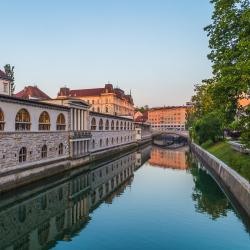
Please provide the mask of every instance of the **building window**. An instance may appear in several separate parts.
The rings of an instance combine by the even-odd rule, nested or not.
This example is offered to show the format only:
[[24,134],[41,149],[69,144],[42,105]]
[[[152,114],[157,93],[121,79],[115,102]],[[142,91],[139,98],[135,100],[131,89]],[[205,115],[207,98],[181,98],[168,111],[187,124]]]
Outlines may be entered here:
[[120,130],[123,130],[123,122],[121,122],[120,125]]
[[102,139],[100,139],[100,147],[102,147]]
[[0,131],[3,131],[4,129],[5,122],[4,121],[4,114],[2,110],[0,108]]
[[15,128],[16,130],[20,130],[24,131],[26,130],[30,130],[31,123],[30,122],[30,116],[27,110],[26,109],[22,109],[17,113],[15,121]]
[[110,145],[109,144],[109,139],[107,137],[106,142],[106,146]]
[[119,138],[117,136],[116,142],[117,140],[117,145],[119,142]]
[[112,138],[112,145],[114,145],[114,138]]
[[39,119],[39,130],[50,130],[50,119],[49,114],[45,111],[43,111],[40,116]]
[[104,120],[100,119],[99,124],[99,130],[103,130],[103,121]]
[[105,126],[105,130],[109,130],[109,120],[106,120]]
[[106,113],[110,112],[109,111],[107,106],[106,109]]
[[130,129],[129,122],[127,124],[127,130],[129,130]]
[[92,118],[91,123],[91,130],[96,130],[96,119],[94,118]]
[[92,147],[94,150],[95,146],[95,140],[93,140],[92,143]]
[[111,124],[111,130],[114,130],[114,121],[112,119]]
[[116,130],[119,130],[119,121],[117,121],[116,124]]
[[7,93],[8,93],[8,83],[4,83],[4,92]]
[[57,123],[56,124],[57,130],[65,130],[66,126],[65,118],[63,114],[62,113],[58,115],[57,119]]
[[98,107],[97,110],[97,112],[101,113],[100,112],[100,107]]
[[121,143],[123,143],[123,138],[121,136]]
[[59,146],[58,153],[59,155],[63,155],[63,143],[60,143]]
[[124,130],[126,130],[126,122],[124,122]]
[[20,163],[25,162],[26,162],[27,158],[27,151],[26,147],[22,147],[19,152],[19,161]]
[[43,158],[47,158],[47,146],[45,145],[43,145],[41,153],[41,157]]

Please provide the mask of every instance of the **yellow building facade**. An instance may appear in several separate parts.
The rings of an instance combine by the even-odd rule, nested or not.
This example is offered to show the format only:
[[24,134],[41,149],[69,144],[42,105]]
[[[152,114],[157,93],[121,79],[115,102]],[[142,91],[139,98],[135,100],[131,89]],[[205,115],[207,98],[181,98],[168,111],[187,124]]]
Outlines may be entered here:
[[112,84],[107,84],[102,88],[86,89],[82,89],[72,90],[68,88],[61,88],[58,94],[58,97],[72,97],[81,99],[85,101],[92,106],[91,107],[90,110],[96,112],[105,113],[113,115],[124,116],[134,116],[134,103],[131,94],[127,95],[124,91],[118,88],[114,88]]

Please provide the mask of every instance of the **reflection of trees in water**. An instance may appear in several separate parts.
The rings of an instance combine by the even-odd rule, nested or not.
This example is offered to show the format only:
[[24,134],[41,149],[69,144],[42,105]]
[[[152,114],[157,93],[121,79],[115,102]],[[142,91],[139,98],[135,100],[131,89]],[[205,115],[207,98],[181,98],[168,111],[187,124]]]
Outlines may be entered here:
[[198,167],[198,163],[191,154],[192,153],[187,153],[187,162],[189,166],[188,171],[192,174],[195,186],[194,185],[193,191],[192,198],[195,203],[195,207],[197,212],[202,213],[206,213],[211,216],[212,219],[215,220],[222,216],[226,216],[228,211],[231,210],[231,205],[227,198],[220,188],[210,175],[206,173],[204,169]]

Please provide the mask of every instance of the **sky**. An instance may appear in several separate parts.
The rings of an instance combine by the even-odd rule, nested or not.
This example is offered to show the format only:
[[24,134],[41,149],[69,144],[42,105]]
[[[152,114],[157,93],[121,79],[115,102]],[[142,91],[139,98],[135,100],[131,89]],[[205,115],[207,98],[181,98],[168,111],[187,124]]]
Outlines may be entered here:
[[0,0],[1,13],[0,18],[0,69],[6,64],[15,65],[15,74],[16,92],[28,85],[36,85],[45,92],[52,97],[56,97],[60,87],[66,86],[73,89],[102,87],[108,82],[123,89],[129,94],[131,90],[136,106],[150,105],[150,107],[168,105],[182,105],[192,97],[194,84],[200,83],[202,79],[211,78],[211,65],[207,58],[208,50],[208,38],[203,28],[211,22],[212,5],[206,0],[48,0],[9,0]]

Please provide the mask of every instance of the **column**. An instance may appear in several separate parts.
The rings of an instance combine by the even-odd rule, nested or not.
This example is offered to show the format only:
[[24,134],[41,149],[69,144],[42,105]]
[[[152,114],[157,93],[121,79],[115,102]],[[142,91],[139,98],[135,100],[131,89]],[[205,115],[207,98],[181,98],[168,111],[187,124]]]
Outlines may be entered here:
[[77,110],[78,124],[78,130],[81,130],[81,110],[79,109]]
[[84,125],[84,113],[85,113],[83,109],[82,111],[82,122],[81,120],[82,126],[82,130],[85,130]]
[[76,132],[77,128],[77,113],[75,108],[74,110],[74,129]]
[[71,123],[70,127],[71,125],[70,130],[74,130],[74,115],[73,117],[74,113],[73,115],[73,110],[71,107],[71,122],[69,123]]

